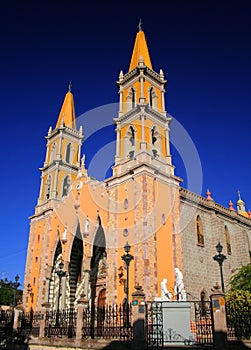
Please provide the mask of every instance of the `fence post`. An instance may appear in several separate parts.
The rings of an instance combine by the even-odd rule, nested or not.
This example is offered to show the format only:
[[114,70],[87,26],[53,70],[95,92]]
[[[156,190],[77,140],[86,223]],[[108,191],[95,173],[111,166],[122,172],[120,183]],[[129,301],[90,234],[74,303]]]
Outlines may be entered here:
[[132,311],[133,333],[133,337],[132,341],[133,349],[138,349],[142,350],[147,348],[147,344],[145,334],[146,321],[145,302],[145,293],[143,292],[143,288],[139,285],[138,284],[135,286],[135,290],[132,294]]
[[86,309],[88,302],[89,301],[85,298],[85,294],[83,292],[80,296],[80,298],[77,302],[77,311],[76,330],[76,345],[79,346],[81,342],[82,338],[83,320],[83,315],[84,309]]
[[220,291],[218,286],[217,285],[214,289],[213,293],[210,295],[212,312],[213,337],[214,349],[217,350],[225,350],[229,349],[227,339],[227,330],[226,317],[225,300],[224,293]]
[[22,304],[20,304],[16,306],[13,310],[14,315],[12,316],[14,317],[13,324],[13,331],[16,333],[18,330],[20,322],[19,321],[19,316],[24,310]]
[[39,322],[39,338],[43,338],[45,336],[45,332],[46,316],[46,312],[49,311],[50,305],[50,303],[46,302],[42,304],[41,317],[40,321]]

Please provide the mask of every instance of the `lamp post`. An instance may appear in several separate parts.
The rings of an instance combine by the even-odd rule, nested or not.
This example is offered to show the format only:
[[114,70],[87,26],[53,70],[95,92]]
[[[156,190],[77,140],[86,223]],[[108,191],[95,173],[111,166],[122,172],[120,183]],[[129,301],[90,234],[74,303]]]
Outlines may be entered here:
[[124,248],[126,254],[125,254],[121,257],[124,262],[125,262],[126,266],[127,273],[126,278],[126,284],[125,288],[126,296],[126,326],[128,329],[129,325],[129,268],[130,262],[135,258],[130,254],[129,254],[131,247],[128,242],[127,242]]
[[222,246],[219,241],[217,245],[216,244],[216,249],[218,254],[216,254],[213,258],[214,260],[218,262],[220,268],[220,272],[221,282],[222,292],[225,293],[224,284],[223,273],[222,266],[225,259],[227,259],[227,257],[223,254],[222,253],[223,246]]
[[19,281],[18,283],[19,279],[19,275],[16,275],[15,278],[15,282],[13,284],[14,288],[13,301],[13,305],[12,310],[14,313],[14,309],[16,305],[16,297],[17,289],[20,285]]
[[61,261],[59,264],[59,269],[55,271],[55,272],[59,278],[58,294],[57,301],[56,319],[55,327],[60,327],[59,320],[59,310],[60,304],[61,286],[61,280],[66,274],[65,270],[64,272],[63,269],[64,263]]

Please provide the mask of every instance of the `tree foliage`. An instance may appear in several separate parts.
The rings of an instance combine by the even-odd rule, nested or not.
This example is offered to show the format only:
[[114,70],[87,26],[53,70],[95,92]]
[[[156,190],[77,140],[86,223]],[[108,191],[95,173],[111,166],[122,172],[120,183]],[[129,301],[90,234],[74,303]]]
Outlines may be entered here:
[[229,327],[233,327],[235,329],[235,333],[238,339],[244,338],[249,340],[251,336],[251,293],[247,290],[234,290],[229,292],[226,296],[226,300],[227,322]]
[[[9,306],[13,304],[15,289],[19,287],[20,286],[19,282],[17,286],[16,287],[16,282],[9,281],[6,277],[5,279],[0,279],[0,305],[9,305]],[[16,302],[18,302],[22,300],[22,291],[18,289],[16,291]]]
[[243,266],[240,268],[236,269],[236,273],[231,277],[230,282],[230,287],[231,291],[238,291],[236,290],[249,291],[251,294],[251,263],[250,263],[245,266]]

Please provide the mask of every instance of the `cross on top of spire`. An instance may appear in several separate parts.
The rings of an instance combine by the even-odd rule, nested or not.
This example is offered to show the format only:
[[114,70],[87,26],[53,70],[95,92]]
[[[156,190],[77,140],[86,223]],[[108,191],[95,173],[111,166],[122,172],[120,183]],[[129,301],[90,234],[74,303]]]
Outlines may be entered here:
[[237,191],[239,200],[241,200],[240,190]]
[[68,87],[68,91],[71,92],[72,86],[71,80]]
[[142,31],[142,26],[143,22],[142,22],[141,18],[140,18],[138,26],[139,31]]

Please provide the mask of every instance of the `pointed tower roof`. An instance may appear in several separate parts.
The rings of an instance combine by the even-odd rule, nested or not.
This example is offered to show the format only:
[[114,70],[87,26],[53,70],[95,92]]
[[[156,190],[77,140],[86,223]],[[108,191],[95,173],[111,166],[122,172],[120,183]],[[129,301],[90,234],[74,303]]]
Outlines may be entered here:
[[56,128],[60,126],[60,125],[64,125],[74,129],[76,129],[76,125],[75,112],[74,102],[73,95],[71,91],[71,84],[70,82],[68,91],[65,96],[65,97],[59,116],[57,121]]
[[140,59],[141,58],[143,58],[145,65],[152,69],[152,66],[148,48],[145,35],[141,27],[141,22],[140,20],[139,29],[139,30],[136,36],[134,47],[131,59],[129,70],[130,71],[137,66]]

